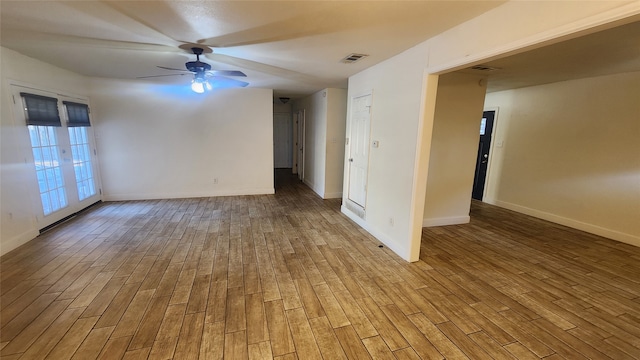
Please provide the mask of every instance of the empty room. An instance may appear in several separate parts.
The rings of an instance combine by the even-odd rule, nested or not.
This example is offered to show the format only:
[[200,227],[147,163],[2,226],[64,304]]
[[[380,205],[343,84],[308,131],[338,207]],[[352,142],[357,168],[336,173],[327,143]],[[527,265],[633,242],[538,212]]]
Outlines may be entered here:
[[640,1],[90,1],[0,1],[0,171],[0,359],[640,359],[640,120]]

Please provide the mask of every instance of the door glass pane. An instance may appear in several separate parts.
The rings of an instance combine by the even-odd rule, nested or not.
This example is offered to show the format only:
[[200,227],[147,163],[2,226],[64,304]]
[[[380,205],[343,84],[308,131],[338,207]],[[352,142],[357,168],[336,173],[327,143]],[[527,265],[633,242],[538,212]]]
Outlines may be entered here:
[[79,200],[83,200],[96,194],[95,189],[90,152],[90,148],[87,139],[87,127],[69,127],[68,129],[70,137],[75,175]]
[[43,207],[44,215],[48,215],[62,208],[66,207],[68,203],[64,189],[64,182],[62,174],[61,166],[58,155],[59,151],[55,131],[55,127],[51,126],[29,125],[28,128],[31,140],[38,183]]

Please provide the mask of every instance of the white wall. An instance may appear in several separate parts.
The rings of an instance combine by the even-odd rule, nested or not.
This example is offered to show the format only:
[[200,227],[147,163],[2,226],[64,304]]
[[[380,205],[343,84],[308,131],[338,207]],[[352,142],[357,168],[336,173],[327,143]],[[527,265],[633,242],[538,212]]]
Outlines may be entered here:
[[327,135],[327,105],[326,90],[322,90],[302,99],[296,100],[293,106],[294,111],[305,110],[305,131],[304,154],[304,175],[303,182],[321,197],[324,198],[325,194],[325,176],[326,154],[325,147]]
[[304,182],[322,198],[340,198],[342,194],[342,184],[345,140],[346,106],[346,89],[329,88],[315,93],[307,97],[298,100],[293,104],[294,111],[305,110],[305,147]]
[[[349,117],[352,98],[372,92],[370,141],[379,141],[379,148],[370,148],[366,206],[366,219],[361,219],[344,206],[342,211],[407,261],[410,257],[411,220],[414,174],[421,109],[424,69],[427,57],[428,47],[422,44],[349,78],[347,121],[347,129],[349,129]],[[348,201],[348,188],[346,184],[343,191],[343,204]],[[422,191],[422,204],[424,204],[424,195],[425,181]],[[418,224],[422,225],[422,210]],[[345,177],[344,184],[349,183]]]
[[346,132],[347,90],[341,89],[331,88],[327,90],[327,116],[326,151],[325,198],[342,198]]
[[528,214],[604,236],[640,246],[640,140],[640,100],[640,72],[604,76],[531,87],[487,94],[485,107],[499,107],[498,117],[494,134],[495,141],[504,141],[504,147],[493,146],[485,201]]
[[0,53],[1,100],[0,149],[0,214],[1,218],[0,231],[0,254],[4,254],[37,236],[41,225],[36,217],[42,214],[34,166],[30,159],[31,146],[26,125],[22,123],[17,123],[13,112],[14,108],[11,95],[10,84],[19,84],[39,90],[85,98],[88,91],[84,77],[25,56],[1,46]]
[[105,200],[144,199],[274,193],[273,174],[273,113],[272,90],[252,88],[217,90],[204,94],[195,94],[186,87],[120,80],[92,79],[93,112],[97,119],[96,134],[102,174]]
[[440,76],[435,110],[425,202],[423,226],[436,226],[468,223],[471,198],[478,147],[480,123],[486,90],[486,83],[481,76],[452,73]]
[[[371,151],[366,216],[364,221],[344,207],[342,211],[406,260],[415,261],[419,258],[425,199],[438,79],[431,74],[448,72],[487,60],[545,45],[616,23],[628,21],[630,17],[640,15],[640,1],[511,1],[467,22],[455,27],[400,54],[351,77],[349,81],[349,98],[373,91],[373,117],[371,127],[372,140],[380,140],[380,148]],[[394,225],[390,224],[389,218],[394,217]]]

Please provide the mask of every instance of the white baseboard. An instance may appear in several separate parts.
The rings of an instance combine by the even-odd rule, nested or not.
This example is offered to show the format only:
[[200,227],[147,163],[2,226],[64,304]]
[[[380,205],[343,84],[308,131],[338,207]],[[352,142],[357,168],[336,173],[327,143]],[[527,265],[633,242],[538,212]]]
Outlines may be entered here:
[[380,232],[375,229],[367,222],[354,213],[342,204],[341,208],[341,212],[381,242],[399,256],[406,261],[410,261],[410,253],[408,249],[402,246],[395,241],[384,234]]
[[545,220],[569,227],[618,241],[640,247],[640,236],[629,234],[587,223],[546,212],[503,201],[497,200],[493,203],[497,206]]
[[265,188],[261,189],[242,189],[224,190],[206,193],[202,192],[190,193],[154,193],[142,194],[138,193],[128,194],[104,194],[103,197],[104,201],[118,201],[141,200],[170,199],[185,198],[196,198],[207,197],[228,196],[254,195],[275,194],[275,188]]
[[443,226],[452,225],[465,224],[470,222],[470,216],[456,216],[458,217],[453,217],[431,218],[423,219],[422,227],[428,227]]
[[30,230],[8,240],[0,242],[0,256],[4,255],[9,252],[30,241],[36,238],[39,234],[39,230]]

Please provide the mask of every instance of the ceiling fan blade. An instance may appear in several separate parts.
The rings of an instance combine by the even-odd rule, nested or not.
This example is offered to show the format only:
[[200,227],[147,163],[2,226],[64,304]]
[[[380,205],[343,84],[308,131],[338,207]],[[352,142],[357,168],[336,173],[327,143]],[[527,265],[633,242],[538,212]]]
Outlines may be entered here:
[[[235,32],[197,40],[198,44],[214,47],[231,47],[269,43],[327,34],[336,32],[353,27],[355,19],[349,18],[344,14],[354,14],[346,11],[343,15],[343,9],[357,8],[366,11],[371,5],[347,2],[328,2],[318,1],[305,4],[304,10],[291,6],[289,2],[257,2],[251,6],[256,13],[271,14],[285,13],[289,16],[265,24],[259,25]],[[345,21],[329,21],[337,18],[346,18]]]
[[242,81],[222,76],[209,76],[209,82],[213,88],[228,88],[241,87],[245,87],[249,85],[249,83]]
[[103,39],[70,35],[37,32],[25,31],[7,31],[3,30],[3,45],[11,48],[15,45],[20,45],[24,43],[37,42],[44,42],[50,45],[57,45],[61,46],[68,45],[80,45],[92,48],[121,49],[124,50],[169,52],[174,53],[183,51],[175,47],[161,44],[146,43]]
[[246,77],[246,74],[241,71],[235,70],[210,70],[206,72],[214,76],[233,76]]
[[182,73],[178,74],[170,74],[160,75],[144,76],[136,77],[137,79],[150,78],[164,77],[173,76],[178,76],[189,75],[187,74]]
[[217,53],[207,54],[207,58],[214,61],[230,65],[253,70],[267,74],[286,78],[307,83],[314,83],[322,80],[313,76],[282,68],[254,61]]
[[160,66],[156,66],[159,68],[167,70],[179,71],[191,73],[192,72],[184,69],[180,69],[168,67]]

